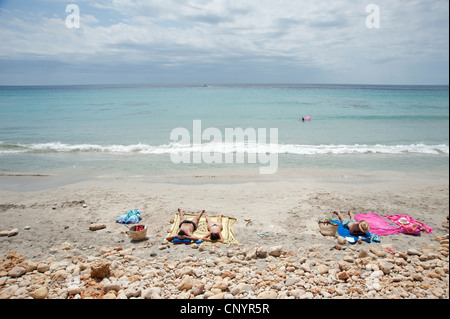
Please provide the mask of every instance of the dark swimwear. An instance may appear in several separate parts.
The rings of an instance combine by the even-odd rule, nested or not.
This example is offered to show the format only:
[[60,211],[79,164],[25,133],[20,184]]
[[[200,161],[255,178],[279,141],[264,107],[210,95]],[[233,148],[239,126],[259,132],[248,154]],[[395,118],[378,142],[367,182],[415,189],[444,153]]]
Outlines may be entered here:
[[193,225],[194,227],[194,233],[197,229],[197,226],[194,222],[189,220],[184,220],[186,221],[181,222],[179,226],[180,229],[183,224],[187,224],[188,223]]

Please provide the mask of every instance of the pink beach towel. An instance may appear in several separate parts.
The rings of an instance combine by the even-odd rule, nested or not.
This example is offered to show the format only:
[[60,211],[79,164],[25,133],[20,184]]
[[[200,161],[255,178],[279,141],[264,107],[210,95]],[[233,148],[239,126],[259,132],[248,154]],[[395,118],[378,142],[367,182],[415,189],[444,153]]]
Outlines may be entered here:
[[365,220],[369,223],[370,227],[370,232],[376,234],[380,236],[392,235],[400,233],[400,228],[395,225],[390,221],[374,213],[368,213],[366,214],[355,214],[355,218],[359,221],[361,220]]
[[411,224],[416,224],[416,223],[420,225],[424,228],[425,228],[427,233],[432,233],[434,229],[418,221],[407,215],[385,215],[387,218],[391,220],[395,223],[400,226],[401,224],[398,220],[402,218],[406,218]]

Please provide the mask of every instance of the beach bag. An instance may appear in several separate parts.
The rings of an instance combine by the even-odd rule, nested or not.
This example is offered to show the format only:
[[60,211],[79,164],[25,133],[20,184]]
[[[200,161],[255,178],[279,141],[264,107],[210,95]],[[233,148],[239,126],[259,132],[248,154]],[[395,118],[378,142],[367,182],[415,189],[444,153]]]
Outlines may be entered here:
[[335,236],[338,228],[338,225],[332,222],[328,219],[327,220],[321,221],[318,223],[320,231],[323,236]]
[[421,234],[421,229],[419,225],[406,225],[402,224],[400,227],[400,233],[402,233],[415,236],[420,236]]
[[128,232],[133,241],[141,241],[145,239],[146,239],[147,232],[147,228],[148,229],[146,225],[137,225],[130,228]]

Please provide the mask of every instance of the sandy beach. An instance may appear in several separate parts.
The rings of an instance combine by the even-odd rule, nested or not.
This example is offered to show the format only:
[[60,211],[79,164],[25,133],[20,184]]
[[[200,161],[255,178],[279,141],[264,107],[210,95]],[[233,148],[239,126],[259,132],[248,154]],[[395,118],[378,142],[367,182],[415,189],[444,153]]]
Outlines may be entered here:
[[[259,181],[239,182],[223,179],[205,178],[195,183],[153,183],[137,181],[114,180],[88,181],[55,187],[49,181],[50,177],[3,177],[3,188],[0,201],[1,231],[18,230],[17,235],[0,237],[0,253],[2,257],[9,251],[15,251],[25,259],[34,262],[44,261],[53,262],[76,256],[88,259],[102,257],[102,250],[119,247],[137,258],[148,260],[162,258],[166,260],[181,260],[190,256],[205,261],[212,252],[225,256],[230,249],[248,251],[255,248],[281,246],[284,252],[291,252],[300,256],[313,247],[321,247],[322,258],[340,261],[351,251],[391,248],[399,252],[410,250],[438,249],[440,244],[433,239],[448,235],[448,228],[441,227],[449,213],[448,180],[390,181],[376,181],[370,180],[354,182],[306,181]],[[339,249],[333,249],[338,244],[336,238],[321,236],[317,223],[319,219],[335,216],[331,213],[335,210],[350,210],[355,213],[407,214],[433,228],[435,232],[418,237],[401,234],[381,237],[381,243],[364,243]],[[166,245],[165,240],[178,207],[185,212],[198,212],[204,209],[208,215],[221,214],[238,219],[234,229],[236,238],[240,244],[236,247],[221,245],[203,249],[192,249],[188,246]],[[142,218],[141,224],[148,225],[147,241],[135,242],[127,235],[125,226],[114,222],[118,217],[132,209],[140,209]],[[18,191],[19,179],[26,183],[30,179],[47,187],[40,191]],[[89,229],[92,224],[103,224],[107,227],[93,232]],[[444,279],[448,288],[448,262]]]
[[[198,212],[204,209],[208,215],[221,214],[236,218],[235,234],[240,244],[245,246],[272,245],[281,245],[287,250],[319,244],[331,245],[329,238],[322,236],[318,230],[317,220],[329,217],[335,218],[333,210],[350,211],[357,213],[376,213],[383,217],[387,214],[407,214],[435,229],[434,233],[416,237],[401,235],[383,236],[381,244],[391,244],[395,250],[406,247],[417,248],[424,244],[429,244],[433,237],[449,233],[441,226],[449,212],[448,181],[392,182],[344,183],[288,181],[268,181],[244,183],[203,179],[199,184],[146,183],[117,180],[82,182],[41,191],[23,192],[2,191],[0,210],[2,215],[1,230],[19,229],[19,236],[2,238],[1,253],[14,249],[27,258],[41,258],[49,255],[52,248],[57,248],[56,256],[62,252],[58,249],[61,244],[67,242],[81,251],[116,245],[137,247],[141,244],[132,243],[126,233],[127,228],[115,222],[116,218],[132,209],[141,210],[142,224],[149,225],[148,236],[155,243],[135,252],[144,257],[156,252],[171,226],[170,222],[179,208],[186,212]],[[175,256],[193,251],[177,248],[163,253]],[[106,224],[106,229],[95,232],[89,230],[90,224]],[[46,181],[47,177],[25,177]],[[264,238],[257,233],[268,233]],[[246,218],[252,219],[247,224]]]

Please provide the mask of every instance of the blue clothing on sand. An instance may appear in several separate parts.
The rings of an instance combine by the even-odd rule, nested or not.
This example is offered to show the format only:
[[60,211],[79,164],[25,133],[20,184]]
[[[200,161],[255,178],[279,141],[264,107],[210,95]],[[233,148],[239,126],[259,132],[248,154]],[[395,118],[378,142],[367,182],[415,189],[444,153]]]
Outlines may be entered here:
[[338,224],[338,228],[337,231],[339,235],[345,238],[350,243],[355,243],[360,239],[366,242],[371,243],[373,242],[380,243],[380,237],[376,234],[369,232],[366,233],[366,235],[360,236],[356,236],[350,235],[350,230],[346,226],[348,223],[343,224],[340,220],[331,220],[332,223]]
[[131,209],[128,213],[124,214],[118,218],[116,220],[117,223],[126,224],[137,224],[142,218],[140,215],[140,211],[136,209],[132,210]]

